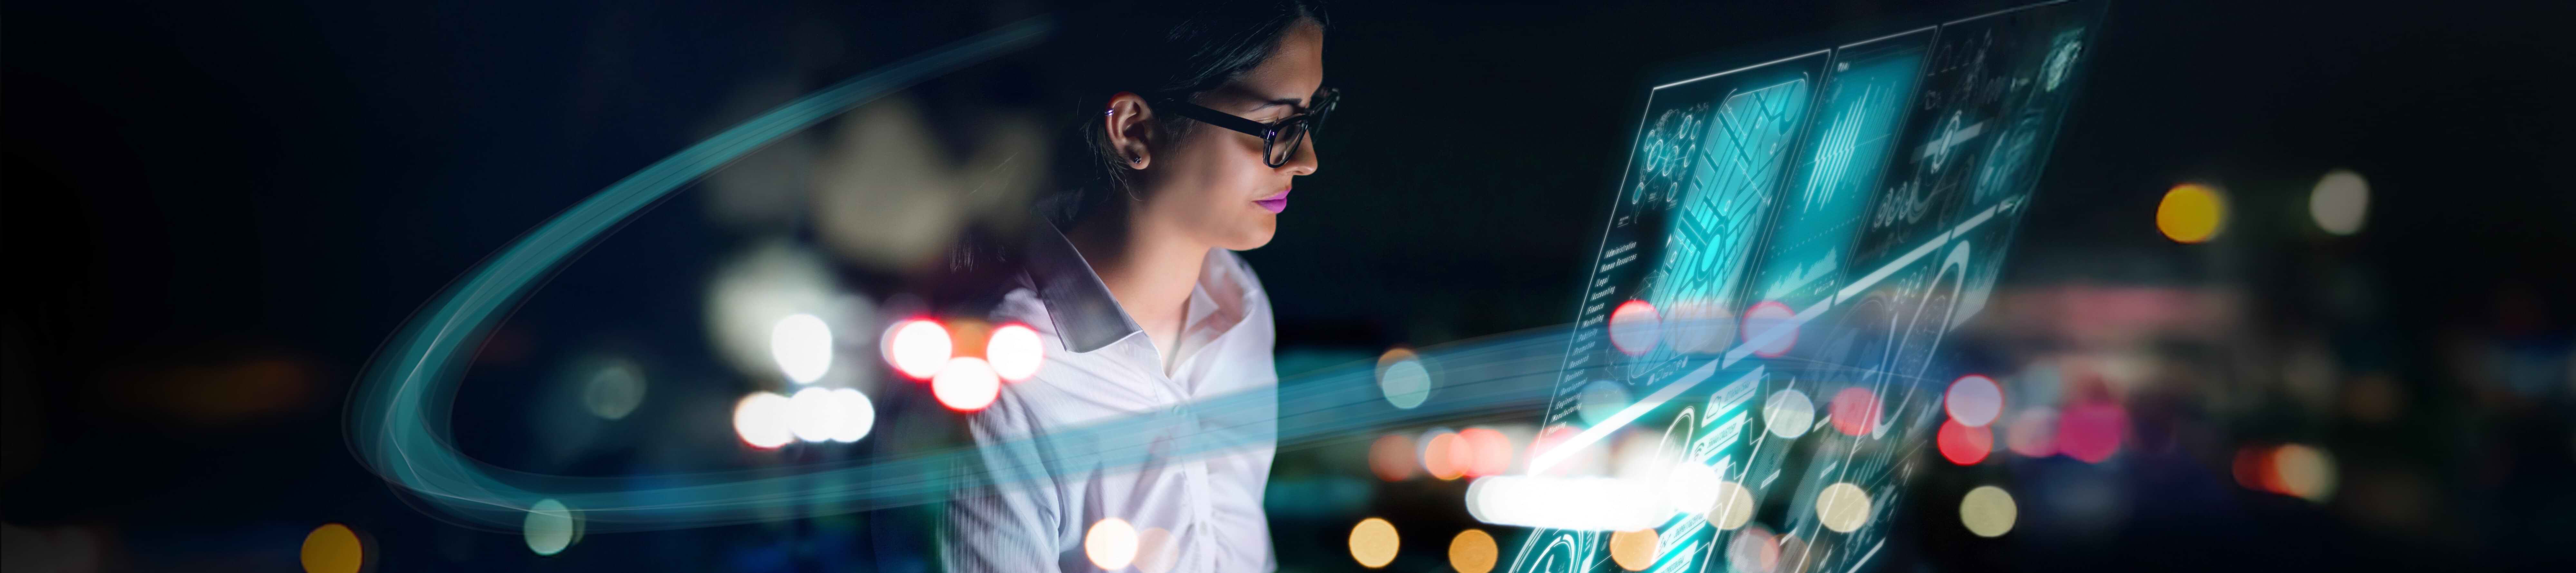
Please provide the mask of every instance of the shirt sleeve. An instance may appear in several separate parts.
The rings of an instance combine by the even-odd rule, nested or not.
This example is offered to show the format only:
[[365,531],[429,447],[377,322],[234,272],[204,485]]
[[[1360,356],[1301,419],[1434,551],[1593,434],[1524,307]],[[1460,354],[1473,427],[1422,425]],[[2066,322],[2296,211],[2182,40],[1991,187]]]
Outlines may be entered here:
[[966,573],[1056,571],[1062,550],[1058,532],[1062,514],[1055,482],[1039,451],[1034,420],[1017,394],[1006,388],[991,406],[967,418],[976,452],[964,462],[939,532],[939,549],[947,571]]

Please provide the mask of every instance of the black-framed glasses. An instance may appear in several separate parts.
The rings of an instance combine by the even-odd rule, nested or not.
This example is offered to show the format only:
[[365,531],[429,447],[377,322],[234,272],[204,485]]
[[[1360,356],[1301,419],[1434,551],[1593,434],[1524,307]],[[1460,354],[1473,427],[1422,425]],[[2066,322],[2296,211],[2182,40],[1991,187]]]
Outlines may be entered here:
[[1156,103],[1184,117],[1219,127],[1261,138],[1264,143],[1265,164],[1274,168],[1282,166],[1294,156],[1310,133],[1319,131],[1329,112],[1337,105],[1340,96],[1339,89],[1323,88],[1310,101],[1306,112],[1266,124],[1190,103],[1174,97],[1161,98]]

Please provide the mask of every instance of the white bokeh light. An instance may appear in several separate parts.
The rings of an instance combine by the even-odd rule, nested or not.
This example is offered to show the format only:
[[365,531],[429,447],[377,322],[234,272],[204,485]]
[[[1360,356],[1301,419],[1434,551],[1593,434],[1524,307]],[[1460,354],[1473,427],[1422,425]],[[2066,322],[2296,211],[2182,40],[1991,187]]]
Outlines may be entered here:
[[2325,174],[2313,188],[2309,201],[2309,212],[2320,229],[2335,235],[2349,235],[2359,232],[2366,221],[2369,202],[2368,182],[2360,175],[2350,170],[2336,169]]
[[944,368],[940,369],[932,383],[934,396],[943,405],[953,410],[964,412],[978,411],[988,406],[997,398],[1000,380],[984,360],[972,357],[958,357],[951,360]]
[[771,355],[783,373],[791,380],[800,384],[813,382],[828,372],[833,356],[833,342],[831,330],[820,318],[810,314],[795,314],[779,320],[771,330]]
[[806,442],[819,442],[831,440],[842,427],[842,407],[831,389],[810,387],[799,391],[792,396],[790,406],[790,428],[795,437]]
[[917,319],[900,322],[892,326],[884,339],[886,359],[902,373],[916,379],[931,380],[952,357],[952,341],[946,329],[935,321]]
[[795,439],[789,422],[792,415],[791,400],[785,396],[768,392],[755,392],[745,397],[738,403],[734,413],[733,423],[739,437],[747,444],[757,448],[770,449],[782,446]]
[[986,360],[998,377],[1010,381],[1024,380],[1034,375],[1040,368],[1043,362],[1043,344],[1038,334],[1027,326],[1019,324],[1008,324],[994,330],[987,341]]
[[839,424],[830,438],[834,441],[844,443],[854,443],[864,438],[871,432],[875,416],[872,402],[865,394],[854,389],[843,388],[831,390],[834,401],[840,410]]

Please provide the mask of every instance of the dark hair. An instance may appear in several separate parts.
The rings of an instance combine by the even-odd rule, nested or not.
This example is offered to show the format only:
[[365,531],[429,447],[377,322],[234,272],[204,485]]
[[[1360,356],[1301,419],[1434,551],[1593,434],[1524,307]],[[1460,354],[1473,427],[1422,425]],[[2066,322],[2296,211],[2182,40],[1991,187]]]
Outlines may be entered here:
[[[1068,228],[1109,198],[1131,191],[1130,166],[1109,143],[1101,118],[1111,95],[1128,91],[1150,97],[1176,97],[1192,100],[1241,76],[1267,59],[1287,32],[1303,21],[1326,27],[1330,22],[1320,0],[1266,0],[1226,1],[1142,0],[1116,3],[1067,20],[1055,51],[1068,105],[1062,116],[1077,124],[1065,133],[1054,160],[1056,191],[1043,214],[1059,226]],[[1193,128],[1190,121],[1162,121],[1157,128],[1167,141]]]

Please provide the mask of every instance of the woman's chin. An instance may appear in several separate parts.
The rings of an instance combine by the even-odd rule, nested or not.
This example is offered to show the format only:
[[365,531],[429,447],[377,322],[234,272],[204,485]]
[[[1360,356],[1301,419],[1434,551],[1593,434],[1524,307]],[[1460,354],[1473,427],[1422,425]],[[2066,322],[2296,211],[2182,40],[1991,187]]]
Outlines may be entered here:
[[1274,237],[1277,225],[1275,217],[1263,217],[1257,221],[1248,223],[1245,227],[1218,246],[1225,249],[1235,251],[1243,251],[1257,249],[1269,243]]

